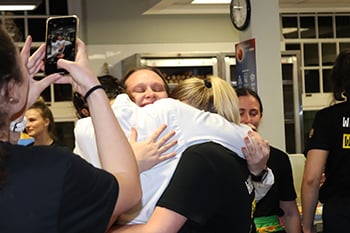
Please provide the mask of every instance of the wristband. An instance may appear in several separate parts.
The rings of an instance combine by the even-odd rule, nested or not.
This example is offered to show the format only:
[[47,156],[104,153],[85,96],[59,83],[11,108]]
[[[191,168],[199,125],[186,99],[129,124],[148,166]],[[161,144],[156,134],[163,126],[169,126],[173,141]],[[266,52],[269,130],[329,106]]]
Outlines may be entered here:
[[12,121],[10,124],[10,131],[15,132],[23,132],[26,126],[27,121],[26,117],[23,117],[22,121],[20,122]]
[[256,182],[262,182],[266,177],[268,173],[268,170],[267,169],[263,169],[258,175],[249,174],[251,175],[251,179]]
[[95,86],[94,86],[87,91],[84,97],[85,102],[87,102],[87,99],[95,90],[100,89],[104,89],[102,85],[97,85]]

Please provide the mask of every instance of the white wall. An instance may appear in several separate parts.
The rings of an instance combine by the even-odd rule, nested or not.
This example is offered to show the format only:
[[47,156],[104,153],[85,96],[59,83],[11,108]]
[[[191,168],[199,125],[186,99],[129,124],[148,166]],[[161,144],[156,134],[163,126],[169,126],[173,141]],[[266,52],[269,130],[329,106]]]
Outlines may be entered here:
[[[99,0],[98,3],[94,0],[70,0],[71,10],[81,18],[81,36],[88,46],[89,55],[97,74],[103,73],[103,63],[108,62],[110,73],[121,78],[121,72],[120,61],[124,58],[135,53],[180,52],[230,52],[234,51],[234,44],[238,42],[240,34],[233,26],[228,15],[150,15],[144,16],[140,14],[150,0]],[[270,141],[270,143],[282,149],[285,147],[284,139],[284,128],[279,125],[275,130],[271,130],[270,126],[275,126],[274,122],[283,122],[282,106],[278,105],[269,106],[269,102],[265,101],[264,106],[266,107],[265,116],[262,126],[262,135]],[[270,90],[265,88],[262,92],[262,100],[269,97]],[[261,78],[258,84],[269,82],[271,77],[267,76]],[[283,95],[278,91],[272,98],[275,100],[281,100]],[[273,110],[279,107],[277,115]]]
[[110,74],[114,75],[117,77],[121,77],[122,73],[121,70],[120,61],[127,57],[136,53],[183,53],[187,52],[200,53],[206,52],[207,53],[230,52],[234,52],[234,43],[194,43],[178,44],[173,43],[169,44],[145,44],[119,45],[115,44],[103,45],[88,45],[88,49],[89,57],[97,74],[101,74],[104,72],[103,68],[103,64],[106,62],[109,66]]

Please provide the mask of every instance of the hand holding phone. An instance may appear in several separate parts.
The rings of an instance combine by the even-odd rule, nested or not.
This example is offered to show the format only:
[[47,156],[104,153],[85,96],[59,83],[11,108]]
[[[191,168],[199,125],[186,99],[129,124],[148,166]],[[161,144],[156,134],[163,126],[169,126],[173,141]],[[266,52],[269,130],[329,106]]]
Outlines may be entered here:
[[61,58],[73,61],[75,60],[76,48],[76,41],[78,30],[79,20],[77,16],[73,15],[69,16],[65,16],[51,17],[47,19],[46,26],[46,43],[45,66],[45,74],[48,75],[54,73],[59,73],[64,74],[68,73],[66,70],[57,68],[57,60]]

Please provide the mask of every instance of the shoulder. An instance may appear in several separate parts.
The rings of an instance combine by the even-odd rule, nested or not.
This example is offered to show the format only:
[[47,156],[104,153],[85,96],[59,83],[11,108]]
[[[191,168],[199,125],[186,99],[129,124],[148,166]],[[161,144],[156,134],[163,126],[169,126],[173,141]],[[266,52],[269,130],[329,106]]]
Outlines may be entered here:
[[73,154],[70,150],[64,147],[56,146],[30,146],[12,145],[7,147],[6,151],[7,150],[9,154],[9,167],[20,169],[22,172],[22,174],[26,174],[31,177],[36,176],[40,176],[40,174],[45,174],[45,177],[38,177],[38,179],[46,178],[47,179],[58,179],[64,176],[68,170],[72,167],[75,162],[77,156]]
[[75,127],[83,127],[83,126],[92,124],[92,122],[91,117],[84,117],[86,118],[82,118],[76,121],[76,123]]
[[183,153],[183,157],[188,160],[206,161],[206,163],[210,164],[214,164],[214,165],[219,163],[232,160],[240,163],[244,163],[244,165],[246,161],[240,157],[234,152],[228,149],[220,144],[213,142],[206,142],[204,143],[196,144],[186,149]]
[[84,117],[86,118],[79,119],[76,123],[74,127],[74,133],[77,135],[81,134],[85,134],[90,131],[94,132],[93,125],[91,118],[92,117]]
[[270,155],[283,157],[284,158],[288,158],[288,154],[280,149],[277,148],[273,146],[270,146]]
[[289,157],[287,153],[275,147],[271,146],[270,147],[270,156],[269,160],[271,160],[283,162],[284,161],[288,162],[289,161]]
[[321,117],[319,116],[328,117],[334,115],[340,114],[345,110],[349,109],[349,105],[350,103],[349,101],[345,101],[345,102],[338,103],[324,108],[320,110],[316,113],[316,117]]
[[[200,111],[200,110],[188,104],[182,102],[176,99],[170,98],[164,98],[156,101],[153,105],[158,107],[162,106],[160,107],[170,110],[182,111],[185,110],[190,110],[194,109],[196,111]],[[144,107],[148,107],[148,104],[147,106]]]

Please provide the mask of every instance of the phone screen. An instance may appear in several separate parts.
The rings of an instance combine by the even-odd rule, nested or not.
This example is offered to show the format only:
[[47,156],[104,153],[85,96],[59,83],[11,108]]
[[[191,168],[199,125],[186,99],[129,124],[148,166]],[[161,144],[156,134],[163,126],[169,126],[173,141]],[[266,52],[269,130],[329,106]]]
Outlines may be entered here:
[[75,60],[76,46],[76,42],[78,26],[78,20],[77,16],[68,16],[52,17],[48,18],[46,28],[46,44],[45,67],[45,74],[59,73],[66,74],[67,72],[66,70],[57,68],[57,63],[58,59],[62,58],[73,61]]

